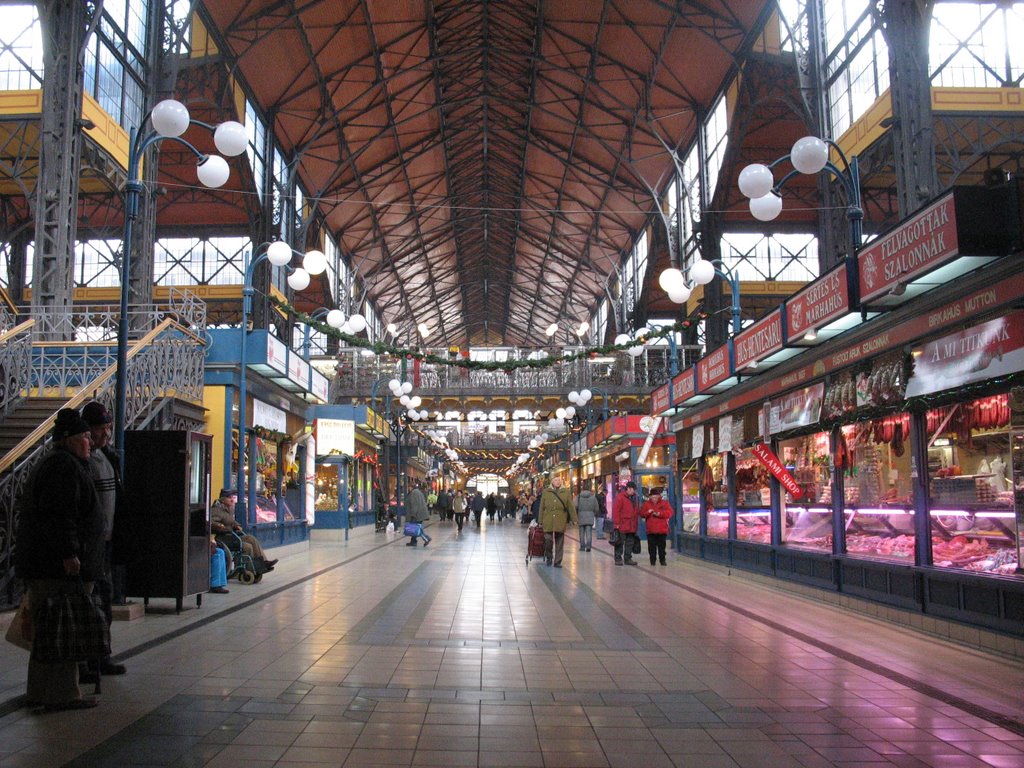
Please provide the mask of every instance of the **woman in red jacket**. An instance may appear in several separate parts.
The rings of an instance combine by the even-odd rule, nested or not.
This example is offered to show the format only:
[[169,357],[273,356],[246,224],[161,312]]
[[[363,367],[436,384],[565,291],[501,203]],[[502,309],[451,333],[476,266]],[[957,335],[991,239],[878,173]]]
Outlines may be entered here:
[[614,546],[615,565],[638,565],[633,558],[633,543],[638,527],[638,500],[636,496],[636,484],[630,480],[623,491],[616,496],[613,506],[612,514],[614,526],[620,533],[619,542]]
[[654,488],[641,508],[639,514],[646,522],[646,529],[650,562],[653,567],[659,559],[662,566],[666,566],[666,541],[669,530],[669,522],[673,513],[671,506],[667,501],[663,499],[661,489]]

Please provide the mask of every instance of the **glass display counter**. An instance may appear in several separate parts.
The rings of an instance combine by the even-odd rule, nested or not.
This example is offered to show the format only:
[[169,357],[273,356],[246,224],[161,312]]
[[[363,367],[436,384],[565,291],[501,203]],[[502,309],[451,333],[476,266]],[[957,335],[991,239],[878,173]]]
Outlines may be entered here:
[[928,439],[928,485],[933,564],[938,567],[961,568],[971,571],[1012,576],[1019,570],[1014,484],[1011,478],[1014,449],[1007,395],[997,395],[930,410],[926,416]]

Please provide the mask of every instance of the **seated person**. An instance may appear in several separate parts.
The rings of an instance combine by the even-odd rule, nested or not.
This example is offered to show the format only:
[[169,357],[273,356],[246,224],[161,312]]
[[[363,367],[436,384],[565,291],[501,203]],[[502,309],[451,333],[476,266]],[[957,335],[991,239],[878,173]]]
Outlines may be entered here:
[[223,489],[220,493],[219,499],[210,506],[211,531],[217,538],[218,543],[227,543],[225,535],[233,531],[241,537],[243,554],[250,556],[254,563],[263,563],[263,570],[271,571],[279,560],[267,560],[263,549],[259,541],[253,535],[242,533],[242,526],[235,520],[234,513],[237,496],[233,490]]

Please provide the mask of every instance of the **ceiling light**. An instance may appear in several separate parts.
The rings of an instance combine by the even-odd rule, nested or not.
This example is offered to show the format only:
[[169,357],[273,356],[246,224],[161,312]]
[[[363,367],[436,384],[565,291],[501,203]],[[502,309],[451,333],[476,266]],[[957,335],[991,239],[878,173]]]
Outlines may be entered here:
[[417,327],[420,334],[424,338],[428,336],[430,332],[430,328],[425,322],[421,322]]
[[582,336],[587,333],[590,327],[590,323],[586,321],[582,321],[579,325],[576,331],[577,335]]
[[812,328],[805,333],[803,339],[808,342],[815,341],[817,338],[816,330]]
[[552,323],[545,329],[545,334],[549,337],[553,336],[557,333],[558,327],[557,323]]

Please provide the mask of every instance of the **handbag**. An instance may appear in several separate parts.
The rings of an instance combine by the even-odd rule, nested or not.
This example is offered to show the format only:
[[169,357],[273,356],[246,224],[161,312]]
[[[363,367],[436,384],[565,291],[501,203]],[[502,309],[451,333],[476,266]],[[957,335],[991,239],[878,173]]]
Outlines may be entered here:
[[33,611],[35,622],[33,633],[32,654],[33,661],[46,663],[97,660],[110,656],[110,631],[97,594],[86,594],[81,580],[68,583],[61,591],[47,597],[43,605]]
[[614,520],[610,516],[604,518],[603,523],[603,533],[610,533],[615,529]]
[[640,554],[642,551],[641,545],[641,541],[638,536],[634,534],[632,548],[632,554]]
[[420,523],[408,522],[404,524],[403,533],[406,536],[420,536]]
[[27,593],[23,598],[16,613],[6,631],[5,640],[22,649],[32,651],[32,635],[31,612]]
[[622,539],[622,534],[617,528],[613,528],[609,533],[608,538],[609,543],[613,546],[617,546],[621,543]]

